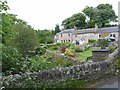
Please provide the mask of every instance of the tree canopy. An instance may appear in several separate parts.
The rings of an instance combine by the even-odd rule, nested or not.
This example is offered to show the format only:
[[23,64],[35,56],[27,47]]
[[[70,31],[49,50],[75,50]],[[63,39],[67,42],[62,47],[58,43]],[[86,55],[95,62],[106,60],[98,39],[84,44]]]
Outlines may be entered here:
[[71,16],[72,17],[66,18],[66,19],[62,21],[62,24],[65,30],[66,29],[73,28],[75,25],[78,29],[89,28],[94,28],[96,23],[98,26],[99,27],[105,27],[109,25],[110,26],[111,26],[110,22],[117,22],[117,17],[114,10],[113,11],[112,5],[108,4],[100,4],[96,7],[94,7],[90,6],[92,7],[86,6],[82,11],[82,13],[78,13]]
[[89,18],[89,21],[87,23],[88,25],[86,26],[90,27],[94,27],[95,26],[95,22],[99,27],[106,27],[106,25],[110,23],[112,20],[112,22],[116,22],[117,17],[114,10],[113,11],[112,5],[108,4],[100,4],[96,7],[91,7],[87,6],[87,7],[83,9],[84,14]]
[[60,32],[60,28],[58,24],[56,24],[55,29],[55,34]]
[[75,14],[68,18],[62,21],[62,25],[63,25],[65,29],[73,28],[75,26],[78,28],[84,28],[86,23],[85,21],[86,19],[85,15],[82,13],[79,13]]

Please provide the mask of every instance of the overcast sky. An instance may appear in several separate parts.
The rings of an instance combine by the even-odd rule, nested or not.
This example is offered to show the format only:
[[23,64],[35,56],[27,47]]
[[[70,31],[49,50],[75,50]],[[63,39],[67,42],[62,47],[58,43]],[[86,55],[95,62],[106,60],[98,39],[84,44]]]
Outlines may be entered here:
[[118,1],[120,1],[120,0],[7,0],[8,2],[8,4],[11,10],[8,12],[18,15],[18,19],[19,18],[24,20],[35,29],[54,29],[55,25],[57,24],[61,25],[62,21],[67,18],[74,14],[81,12],[86,6],[91,6],[95,7],[100,4],[104,4],[107,3],[112,4],[113,8],[118,16]]

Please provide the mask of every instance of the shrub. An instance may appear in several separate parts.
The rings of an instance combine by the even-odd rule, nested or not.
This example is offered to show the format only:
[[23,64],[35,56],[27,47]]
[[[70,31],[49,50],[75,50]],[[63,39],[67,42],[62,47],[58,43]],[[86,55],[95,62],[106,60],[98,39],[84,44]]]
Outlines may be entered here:
[[57,66],[58,67],[68,67],[72,65],[73,64],[71,60],[62,59],[58,59],[60,60],[55,61],[55,63]]
[[75,52],[82,52],[82,49],[78,47],[76,49],[75,47]]
[[48,62],[46,57],[45,59],[43,56],[36,56],[32,58],[31,59],[30,71],[36,71],[48,69],[56,67],[55,64],[49,61]]
[[[89,84],[87,81],[83,80],[76,79],[72,78],[59,79],[47,80],[32,80],[29,76],[24,80],[25,81],[21,83],[17,82],[17,84],[15,80],[15,82],[9,82],[6,84],[7,83],[3,83],[3,86],[7,87],[5,88],[29,88],[27,89],[32,88],[34,89],[35,87],[35,89],[38,88],[45,90],[49,88],[53,89],[54,90],[58,88],[62,89],[65,88],[87,88]],[[19,89],[21,90],[23,89]]]
[[62,46],[63,46],[67,48],[71,46],[72,44],[69,42],[65,42],[67,43],[62,43],[61,47]]
[[86,45],[85,47],[85,51],[89,50],[91,46]]
[[77,45],[71,45],[70,48],[73,49],[77,48]]
[[87,42],[91,43],[96,43],[96,40],[92,39]]
[[114,52],[114,51],[117,47],[113,45],[111,45],[108,47],[111,51],[111,53]]
[[65,54],[65,55],[74,57],[75,55],[75,54],[74,50],[70,49],[66,49]]
[[104,49],[106,48],[104,47],[108,47],[109,43],[108,44],[108,40],[103,39],[99,39],[99,41],[98,41],[101,48]]
[[61,47],[60,51],[63,53],[66,51],[66,47]]
[[56,43],[57,46],[60,46],[62,44],[60,43]]
[[3,50],[2,57],[2,70],[5,75],[14,74],[19,73],[21,70],[23,63],[22,59],[21,61],[21,56],[22,56],[18,51],[16,48],[7,47],[3,47],[2,50]]
[[36,56],[37,54],[41,55],[44,55],[46,51],[46,49],[42,47],[39,47],[35,49]]
[[58,48],[58,46],[56,45],[52,47],[53,50],[57,50]]
[[49,44],[47,45],[48,49],[55,50],[59,49],[58,48],[58,45],[56,44]]

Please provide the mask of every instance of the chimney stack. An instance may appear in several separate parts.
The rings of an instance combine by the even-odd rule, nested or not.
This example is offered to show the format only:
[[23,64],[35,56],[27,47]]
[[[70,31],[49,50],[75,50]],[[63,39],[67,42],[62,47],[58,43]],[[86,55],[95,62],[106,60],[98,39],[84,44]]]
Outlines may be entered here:
[[74,29],[77,30],[77,28],[74,24]]

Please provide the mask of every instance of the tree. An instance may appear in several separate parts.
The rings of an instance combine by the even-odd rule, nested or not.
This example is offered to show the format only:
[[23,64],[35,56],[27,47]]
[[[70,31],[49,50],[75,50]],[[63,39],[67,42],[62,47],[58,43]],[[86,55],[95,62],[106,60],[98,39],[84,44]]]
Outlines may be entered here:
[[87,6],[88,7],[84,8],[82,12],[85,14],[88,19],[87,22],[87,26],[86,24],[87,28],[91,28],[95,27],[95,20],[94,19],[96,12],[95,8]]
[[97,12],[96,17],[100,17],[95,21],[102,27],[105,27],[107,23],[110,23],[111,21],[116,22],[117,16],[116,17],[115,12],[112,8],[112,5],[106,4],[101,4],[97,6]]
[[60,28],[58,24],[56,24],[55,29],[55,34],[60,32]]
[[13,29],[16,19],[16,15],[12,14],[10,14],[6,11],[10,9],[8,5],[7,6],[7,1],[0,1],[0,13],[3,13],[1,14],[0,15],[0,24],[3,26],[0,26],[0,34],[2,34],[2,44],[6,45],[4,44],[6,44],[6,40],[8,40],[5,38],[10,38],[11,36],[11,39],[14,35]]
[[109,25],[111,21],[114,22],[116,22],[117,16],[116,17],[115,12],[112,8],[112,5],[108,4],[100,4],[96,7],[88,7],[87,5],[87,7],[83,9],[83,13],[87,16],[86,17],[90,18],[89,19],[87,23],[87,27],[94,27],[95,26],[95,22],[99,27],[104,27],[108,26],[108,23]]
[[25,57],[25,56],[30,54],[27,54],[30,52],[28,51],[34,50],[38,45],[38,41],[36,32],[29,26],[24,24],[25,23],[17,23],[14,28],[14,29],[17,33],[15,39],[15,45],[18,49],[21,54]]
[[10,41],[11,41],[12,44],[12,39],[13,39],[15,35],[15,31],[13,31],[13,28],[15,24],[17,17],[16,19],[16,15],[10,14],[6,11],[10,9],[9,8],[6,1],[0,1],[0,13],[3,13],[1,14],[0,15],[0,24],[3,26],[0,26],[0,34],[2,37],[1,36],[2,40],[2,47],[0,42],[0,54],[1,56],[2,54],[2,59],[0,55],[0,61],[1,59],[2,61],[2,69],[3,75],[10,74],[18,73],[21,69],[22,66],[21,55],[16,48],[11,45],[9,45],[11,44],[7,42]]
[[95,9],[93,7],[85,6],[87,7],[83,9],[83,11],[90,20],[91,20],[95,13]]
[[50,44],[48,43],[53,43],[54,37],[53,31],[47,30],[39,30],[38,29],[37,34],[39,41],[39,43]]
[[85,15],[81,13],[76,13],[78,14],[75,14],[68,18],[62,21],[62,25],[64,26],[64,29],[69,29],[74,27],[75,26],[79,29],[85,28],[86,22],[85,24],[85,19],[86,19]]

